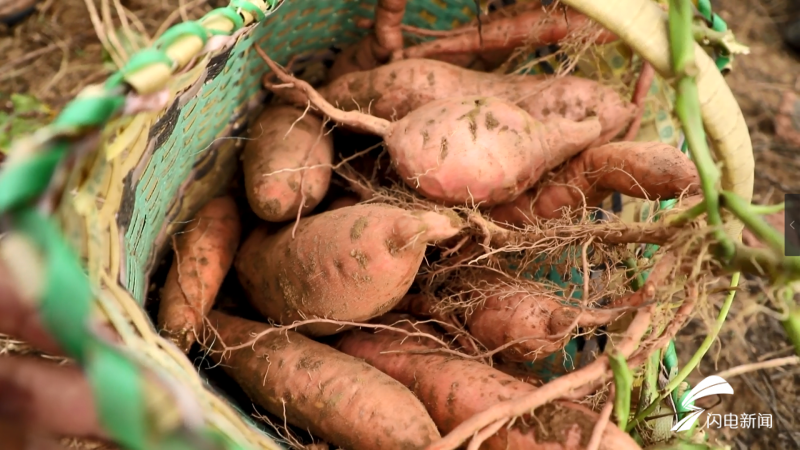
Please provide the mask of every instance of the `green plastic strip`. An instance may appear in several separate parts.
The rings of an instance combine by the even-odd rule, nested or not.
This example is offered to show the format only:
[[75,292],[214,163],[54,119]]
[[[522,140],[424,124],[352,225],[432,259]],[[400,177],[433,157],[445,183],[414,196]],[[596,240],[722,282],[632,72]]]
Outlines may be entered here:
[[254,4],[249,2],[246,0],[232,0],[230,4],[231,7],[243,10],[255,16],[258,21],[263,20],[266,16],[264,12]]
[[[206,14],[203,19],[207,20],[215,16],[221,16],[229,20],[233,25],[232,33],[240,29],[244,26],[244,19],[234,10],[225,6],[225,8],[221,8],[215,9]],[[217,35],[227,35],[228,33],[218,30],[207,30],[211,33]]]
[[59,126],[86,127],[98,127],[102,125],[124,105],[125,97],[120,95],[87,95],[78,97],[67,105],[54,121],[52,125]]
[[8,169],[4,171],[0,177],[0,212],[10,211],[23,206],[32,201],[42,193],[47,187],[57,166],[66,152],[67,146],[62,144],[52,150],[39,154],[34,155],[25,160],[9,163]]
[[158,38],[154,44],[155,48],[163,49],[170,46],[179,39],[187,35],[195,36],[201,39],[204,45],[205,45],[208,40],[209,35],[207,30],[199,23],[195,21],[191,21],[178,24],[168,29]]

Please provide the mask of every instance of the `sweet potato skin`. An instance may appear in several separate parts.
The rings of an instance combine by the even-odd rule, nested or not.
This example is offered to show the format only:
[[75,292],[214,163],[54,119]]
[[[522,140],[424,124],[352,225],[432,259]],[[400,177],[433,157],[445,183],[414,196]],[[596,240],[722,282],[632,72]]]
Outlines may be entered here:
[[[292,235],[293,224],[270,236],[264,227],[256,229],[244,242],[235,262],[238,276],[252,304],[265,316],[282,323],[316,317],[361,322],[380,315],[394,307],[408,290],[422,262],[427,242],[458,233],[459,229],[451,228],[448,217],[439,217],[440,224],[431,215],[413,213],[399,208],[378,204],[362,204],[325,212],[301,220],[293,240]],[[337,333],[342,328],[338,325],[317,323],[301,328],[301,332],[318,336]]]
[[[345,333],[336,346],[345,353],[362,359],[408,387],[420,398],[442,433],[446,433],[473,415],[499,402],[530,393],[537,388],[479,362],[454,358],[443,354],[381,353],[388,351],[430,349],[429,345],[414,338],[409,338],[399,333],[382,331],[374,334],[355,330]],[[518,421],[511,429],[504,428],[484,442],[480,449],[489,450],[502,449],[559,450],[587,448],[597,414],[578,405],[566,402],[558,402],[538,408],[534,413],[537,419],[524,421],[533,426]],[[602,449],[615,450],[639,448],[632,439],[613,425],[609,425],[604,434]],[[383,323],[391,323],[404,316],[387,315]],[[425,332],[430,332],[431,328],[419,324],[415,325]]]
[[187,224],[186,230],[175,237],[175,257],[162,290],[158,316],[158,328],[186,354],[196,340],[197,332],[203,329],[203,319],[213,305],[222,283],[232,264],[241,237],[241,225],[236,203],[230,196],[212,198],[196,215],[193,221]]
[[[567,10],[564,14],[547,12],[540,8],[530,9],[529,5],[521,5],[529,10],[515,11],[511,8],[504,8],[488,15],[480,30],[473,24],[468,25],[457,30],[461,31],[450,36],[427,42],[411,47],[395,51],[392,56],[393,60],[416,58],[434,58],[444,55],[480,53],[489,55],[506,50],[512,50],[523,45],[528,45],[532,47],[554,44],[565,38],[571,31],[585,27],[590,21],[586,16],[574,10]],[[603,44],[615,41],[617,37],[604,29],[593,42],[597,44]]]
[[328,74],[328,79],[332,80],[351,72],[371,69],[387,61],[393,52],[403,47],[403,39],[401,27],[406,7],[407,0],[378,0],[376,4],[374,27],[373,31],[356,44],[345,49],[337,57]]
[[500,352],[506,360],[518,362],[532,361],[546,356],[562,349],[569,340],[570,336],[566,332],[562,338],[551,338],[563,330],[556,330],[551,321],[553,311],[558,310],[560,306],[554,299],[522,293],[505,295],[499,292],[488,295],[482,306],[466,317],[467,327],[472,335],[489,349],[493,350],[518,339],[529,338]]
[[436,100],[415,110],[402,119],[392,124],[391,131],[384,139],[396,169],[407,184],[427,197],[450,205],[468,203],[490,205],[510,202],[534,184],[544,173],[561,164],[598,137],[601,128],[596,120],[574,122],[562,119],[543,124],[513,104],[498,98],[474,96]]
[[683,192],[690,196],[699,192],[699,176],[695,166],[690,159],[676,148],[666,144],[655,142],[616,142],[586,150],[574,158],[552,179],[547,181],[536,191],[530,191],[518,197],[514,202],[493,208],[489,214],[495,220],[516,225],[528,223],[528,218],[535,217],[548,219],[561,217],[564,206],[574,209],[583,205],[594,206],[615,191],[632,197],[664,200],[679,197]]
[[[616,91],[595,81],[573,76],[553,77],[541,75],[502,75],[465,69],[445,62],[425,59],[406,59],[381,66],[372,70],[348,73],[320,89],[320,93],[327,101],[347,111],[362,110],[388,120],[399,120],[411,112],[430,102],[450,97],[483,96],[493,96],[514,102],[534,118],[543,121],[557,117],[580,121],[592,116],[597,116],[603,128],[602,134],[593,145],[607,142],[624,130],[633,118],[635,106],[622,99]],[[282,90],[277,93],[300,106],[306,103],[306,97]]]
[[[323,129],[321,118],[289,105],[268,106],[251,128],[251,138],[244,147],[243,160],[246,194],[252,210],[262,219],[271,222],[282,222],[296,217],[302,200],[301,183],[306,196],[302,214],[307,214],[316,207],[326,194],[331,178],[332,168],[323,166],[332,164],[333,154],[333,138]],[[307,170],[272,173],[284,169],[295,169],[307,166],[322,166]]]
[[[364,362],[291,331],[267,333],[253,345],[227,353],[211,352],[212,358],[223,367],[255,402],[281,418],[285,415],[288,422],[310,432],[315,436],[340,447],[359,450],[398,449],[422,449],[441,436],[421,403],[402,385]],[[210,323],[220,333],[213,350],[222,350],[219,340],[230,346],[251,342],[252,336],[271,328],[267,325],[213,311],[209,316]]]

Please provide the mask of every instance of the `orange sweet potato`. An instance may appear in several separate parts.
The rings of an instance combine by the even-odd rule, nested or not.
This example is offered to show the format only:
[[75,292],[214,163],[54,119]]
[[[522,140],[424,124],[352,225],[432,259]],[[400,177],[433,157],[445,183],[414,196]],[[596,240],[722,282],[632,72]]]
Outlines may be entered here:
[[[529,3],[500,9],[484,18],[480,30],[474,23],[454,30],[452,35],[404,49],[395,50],[392,56],[392,60],[416,58],[435,58],[446,55],[469,54],[479,53],[481,57],[488,57],[496,64],[498,52],[507,58],[513,49],[525,45],[533,48],[557,43],[568,36],[570,32],[584,28],[592,22],[585,15],[570,9],[563,13],[547,11],[541,8],[532,8]],[[592,42],[599,45],[615,41],[617,37],[607,30],[599,30],[598,36],[592,36]]]
[[[620,313],[600,311],[578,316],[579,310],[562,304],[551,296],[523,291],[517,288],[509,289],[494,276],[484,276],[479,287],[472,295],[473,300],[480,301],[480,306],[474,310],[465,314],[465,322],[471,336],[490,350],[494,350],[513,342],[520,341],[499,352],[505,361],[522,362],[532,361],[560,350],[566,345],[571,337],[568,333],[578,326],[600,326],[615,320]],[[453,323],[448,314],[437,311],[434,297],[423,295],[407,295],[395,310],[408,312],[418,317],[429,317],[444,323]]]
[[599,137],[602,127],[596,119],[588,119],[582,122],[554,118],[545,123],[540,122],[512,103],[495,97],[450,97],[426,103],[396,122],[392,122],[356,111],[344,112],[334,107],[323,98],[306,82],[295,79],[279,68],[256,46],[282,81],[292,84],[304,93],[317,108],[336,122],[383,137],[385,144],[396,170],[406,183],[424,196],[447,205],[480,204],[488,206],[510,202],[537,182],[541,176],[584,149]]
[[198,330],[202,330],[202,321],[213,305],[218,292],[227,273],[231,266],[240,240],[241,226],[236,203],[231,197],[219,197],[207,203],[186,226],[186,230],[175,237],[175,257],[162,290],[158,316],[158,328],[183,351],[187,353],[196,339]]
[[260,337],[254,345],[224,353],[222,343],[229,347],[251,342],[254,336],[271,328],[267,325],[211,311],[209,321],[220,337],[215,340],[211,356],[239,384],[252,400],[274,414],[332,444],[353,450],[422,449],[440,437],[435,425],[418,399],[401,384],[362,361],[291,331],[273,332]]
[[[475,414],[483,411],[495,404],[519,396],[528,394],[536,388],[477,361],[454,358],[449,355],[433,353],[419,354],[406,351],[427,350],[431,348],[427,343],[400,333],[383,331],[374,334],[362,331],[350,331],[341,338],[336,347],[343,352],[362,359],[408,387],[420,398],[442,433],[446,433]],[[510,427],[503,427],[479,448],[486,450],[550,450],[585,449],[591,436],[594,424],[598,419],[597,414],[579,405],[568,402],[557,402],[538,408],[528,420],[518,420]],[[610,423],[605,430],[600,448],[609,450],[640,449],[631,437]],[[387,315],[382,321],[389,323],[403,316]],[[433,333],[431,329],[423,324],[415,324],[420,331]]]
[[[305,193],[305,199],[301,214],[307,214],[322,200],[328,190],[332,171],[330,165],[333,158],[333,140],[323,127],[321,119],[301,109],[283,105],[267,107],[251,128],[251,138],[245,146],[243,160],[246,194],[252,210],[265,221],[280,222],[296,217]],[[303,167],[314,167],[310,169],[295,170]]]
[[537,189],[521,195],[513,202],[492,208],[490,215],[494,220],[515,225],[523,225],[536,217],[547,219],[561,217],[564,208],[574,209],[583,205],[593,207],[615,191],[631,197],[664,200],[678,197],[684,192],[691,195],[700,192],[699,177],[695,166],[688,157],[672,146],[656,142],[616,142],[589,149],[581,153],[566,164],[565,168]]
[[[537,120],[544,121],[557,117],[580,121],[592,116],[597,116],[602,127],[601,136],[592,145],[606,143],[623,131],[633,118],[636,107],[623,99],[616,91],[593,80],[572,76],[555,77],[542,75],[503,75],[470,70],[440,61],[421,59],[409,59],[395,62],[367,71],[349,73],[321,88],[319,92],[327,101],[346,111],[362,110],[382,119],[392,120],[402,119],[411,112],[433,101],[451,97],[480,96],[493,96],[513,102]],[[275,92],[281,97],[299,105],[305,105],[308,97],[300,92],[284,90]]]
[[[255,230],[244,242],[235,263],[239,278],[252,304],[264,315],[281,323],[315,317],[352,321],[362,321],[381,315],[396,305],[406,293],[420,267],[428,243],[454,236],[461,230],[457,217],[430,212],[411,212],[383,204],[363,204],[337,209],[301,219],[293,239],[293,224],[271,236],[264,227]],[[315,323],[301,329],[311,335],[333,334],[341,329],[339,325]]]
[[338,55],[328,74],[329,81],[350,72],[371,69],[387,61],[393,52],[403,47],[402,23],[405,12],[407,0],[378,0],[376,5],[374,25],[373,31],[355,45],[348,48]]

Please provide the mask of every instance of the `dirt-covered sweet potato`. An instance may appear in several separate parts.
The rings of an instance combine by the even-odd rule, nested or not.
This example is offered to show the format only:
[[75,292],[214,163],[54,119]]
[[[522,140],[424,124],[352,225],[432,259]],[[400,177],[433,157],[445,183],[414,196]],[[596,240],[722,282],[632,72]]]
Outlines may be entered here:
[[[591,145],[598,145],[608,142],[626,128],[633,118],[636,107],[621,97],[615,90],[596,81],[574,76],[557,77],[541,75],[503,75],[469,70],[441,61],[421,59],[408,59],[387,64],[368,71],[349,73],[319,89],[319,93],[330,103],[346,111],[363,111],[387,120],[400,120],[411,112],[433,101],[451,97],[478,96],[493,96],[513,102],[537,120],[544,121],[557,117],[580,121],[596,115],[602,127],[601,136]],[[301,105],[307,104],[307,96],[300,92],[282,89],[275,92],[288,101]]]
[[655,142],[617,142],[589,149],[581,153],[567,163],[563,170],[537,188],[521,195],[513,202],[493,207],[489,213],[493,220],[514,225],[528,224],[533,218],[557,218],[562,216],[564,208],[574,209],[583,206],[594,207],[613,192],[618,192],[631,197],[655,200],[664,200],[678,197],[682,194],[692,195],[698,193],[700,189],[698,172],[692,161],[678,149],[667,144]]
[[[442,433],[447,433],[472,416],[500,402],[528,394],[537,388],[477,361],[455,358],[451,355],[435,353],[408,353],[417,350],[430,350],[431,346],[420,338],[412,338],[398,332],[381,331],[376,333],[361,331],[349,331],[339,341],[336,347],[345,353],[362,359],[408,387],[420,398]],[[501,427],[496,434],[487,439],[480,448],[486,450],[566,450],[585,449],[592,435],[594,424],[598,419],[597,414],[582,406],[568,402],[557,402],[540,407],[533,412],[533,417],[515,421],[511,427]],[[600,448],[609,450],[640,449],[631,437],[610,423],[604,431]],[[409,316],[388,315],[381,320],[387,324]],[[436,333],[425,324],[416,324],[416,329],[423,332]],[[410,329],[408,324],[401,327]]]
[[396,122],[392,122],[356,111],[345,112],[334,107],[323,98],[307,83],[289,75],[279,68],[257,47],[261,54],[283,82],[292,84],[310,99],[311,103],[336,122],[383,137],[385,144],[396,170],[405,183],[426,197],[447,205],[460,205],[467,204],[488,206],[510,202],[537,182],[542,175],[558,166],[588,146],[599,137],[601,130],[599,122],[593,118],[578,122],[567,119],[553,118],[544,123],[533,118],[524,110],[509,102],[496,97],[473,96],[444,98],[424,104]]
[[[322,200],[328,190],[332,171],[331,164],[333,157],[333,139],[324,127],[320,118],[302,109],[289,106],[280,105],[267,107],[251,128],[251,135],[244,149],[243,160],[246,194],[252,210],[262,219],[271,222],[281,222],[296,217],[301,206],[301,201],[305,200],[301,214],[307,214]],[[304,167],[314,168],[297,170]]]
[[372,32],[356,44],[343,50],[337,57],[328,74],[328,79],[333,80],[343,75],[354,71],[371,69],[387,61],[393,52],[403,48],[403,37],[401,28],[406,6],[407,0],[377,0]]
[[[585,29],[592,22],[586,16],[572,9],[561,12],[547,11],[541,7],[532,9],[530,4],[521,4],[507,7],[491,13],[483,19],[480,29],[474,23],[452,30],[452,35],[394,51],[392,60],[416,58],[435,58],[446,55],[469,54],[477,54],[489,57],[493,62],[497,62],[496,54],[501,53],[501,58],[506,57],[516,48],[524,45],[534,48],[558,43],[572,32]],[[599,32],[591,36],[592,43],[600,45],[617,40],[616,36],[609,31],[597,28]]]
[[205,316],[212,307],[221,286],[232,264],[241,237],[241,225],[236,203],[230,196],[214,198],[204,206],[186,226],[185,230],[175,236],[175,257],[162,290],[158,316],[158,326],[162,333],[183,351],[188,352],[195,341],[198,332],[203,329],[203,321]]
[[[341,208],[301,219],[293,237],[294,223],[271,235],[264,227],[256,229],[244,242],[235,261],[238,276],[252,304],[265,316],[284,324],[307,318],[325,318],[349,321],[362,321],[381,315],[395,306],[407,292],[422,262],[427,244],[456,235],[460,230],[457,216],[426,212],[413,212],[384,204],[363,204]],[[301,328],[304,333],[315,335],[333,334],[341,329],[340,325],[317,323]]]
[[435,425],[418,399],[405,387],[385,374],[361,361],[292,331],[277,331],[260,336],[254,344],[223,353],[223,349],[252,342],[255,335],[269,330],[271,326],[212,311],[209,315],[209,323],[217,332],[207,334],[214,337],[211,357],[237,382],[253,401],[280,418],[334,445],[353,450],[422,449],[440,437]]

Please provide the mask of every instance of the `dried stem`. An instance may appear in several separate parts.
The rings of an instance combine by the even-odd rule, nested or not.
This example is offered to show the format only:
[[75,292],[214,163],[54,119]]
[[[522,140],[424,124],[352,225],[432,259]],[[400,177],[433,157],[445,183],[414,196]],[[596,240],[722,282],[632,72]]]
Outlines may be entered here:
[[[305,94],[313,105],[334,121],[356,129],[365,131],[383,137],[388,135],[392,128],[392,123],[386,120],[356,111],[345,111],[338,109],[322,97],[311,85],[304,81],[300,80],[289,74],[269,57],[260,46],[254,44],[255,50],[267,64],[270,68],[282,82],[291,85]],[[265,82],[267,88],[275,89],[280,87]]]

